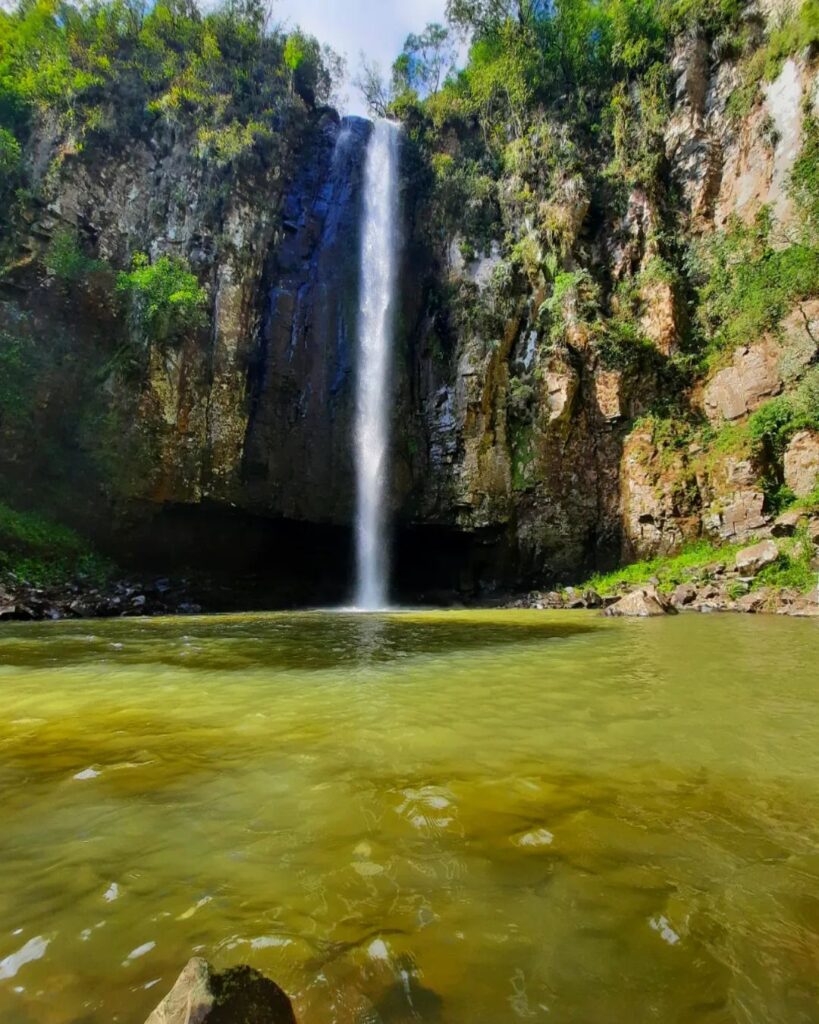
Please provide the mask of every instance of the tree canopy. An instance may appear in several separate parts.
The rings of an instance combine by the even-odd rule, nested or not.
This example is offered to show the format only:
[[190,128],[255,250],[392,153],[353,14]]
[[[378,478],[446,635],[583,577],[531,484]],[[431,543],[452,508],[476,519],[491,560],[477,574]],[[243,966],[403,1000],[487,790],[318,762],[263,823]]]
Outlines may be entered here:
[[195,124],[205,142],[214,129],[224,130],[251,145],[260,134],[271,131],[297,98],[309,105],[327,102],[342,69],[338,57],[298,30],[288,35],[272,24],[267,0],[228,0],[204,14],[193,0],[158,0],[150,7],[142,0],[20,0],[12,10],[0,10],[0,132],[0,158],[5,163],[15,155],[7,133],[21,144],[32,118],[47,112],[57,116],[60,124],[80,138],[97,131],[132,131],[155,117]]

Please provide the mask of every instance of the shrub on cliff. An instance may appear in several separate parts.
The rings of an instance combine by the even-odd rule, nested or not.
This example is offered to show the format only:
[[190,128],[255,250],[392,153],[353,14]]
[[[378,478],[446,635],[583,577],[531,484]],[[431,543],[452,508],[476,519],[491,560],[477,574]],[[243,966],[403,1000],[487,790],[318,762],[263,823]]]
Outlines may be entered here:
[[45,256],[45,264],[48,271],[60,280],[69,283],[77,283],[93,272],[104,269],[106,265],[102,261],[91,258],[84,252],[78,238],[76,231],[66,228],[56,232],[47,249]]
[[311,38],[295,31],[291,36],[268,26],[269,10],[263,0],[229,0],[204,14],[193,0],[160,0],[147,6],[134,0],[91,0],[74,5],[60,0],[20,0],[11,11],[0,6],[0,126],[22,145],[35,118],[44,116],[74,138],[75,146],[101,135],[130,137],[159,118],[206,133],[228,125],[233,141],[253,147],[259,123],[282,127],[309,104],[326,101],[342,69],[338,57]]
[[152,263],[144,253],[137,253],[133,258],[132,271],[119,273],[116,288],[130,299],[133,322],[149,340],[176,340],[204,324],[207,294],[182,258],[164,255]]
[[6,128],[0,128],[0,175],[4,180],[3,185],[10,180],[18,169],[21,158],[21,148],[15,136]]
[[705,358],[712,361],[722,353],[729,352],[737,345],[758,339],[766,332],[776,330],[782,318],[799,302],[819,293],[819,251],[813,238],[782,248],[781,240],[772,229],[770,211],[764,207],[754,224],[748,226],[735,218],[727,228],[692,244],[688,260],[688,272],[698,291],[697,321]]
[[766,449],[775,459],[780,460],[792,436],[803,429],[819,430],[819,367],[812,367],[794,390],[788,394],[777,397],[763,404],[748,420],[748,430],[752,443],[759,449]]

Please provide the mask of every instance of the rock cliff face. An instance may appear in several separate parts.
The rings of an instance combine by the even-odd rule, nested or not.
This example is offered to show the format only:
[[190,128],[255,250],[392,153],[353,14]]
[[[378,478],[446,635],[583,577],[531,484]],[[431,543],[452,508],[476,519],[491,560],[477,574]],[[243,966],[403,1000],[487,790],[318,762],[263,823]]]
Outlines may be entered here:
[[[9,491],[23,501],[41,500],[130,560],[198,561],[302,576],[313,567],[343,582],[348,572],[353,495],[351,420],[355,357],[361,172],[370,123],[319,111],[280,133],[275,153],[223,167],[199,159],[183,128],[75,153],[43,124],[28,158],[41,175],[41,199],[30,205],[13,266],[1,285],[0,331],[20,348],[19,363],[35,383],[22,415],[4,420],[0,469]],[[569,579],[592,567],[666,551],[702,534],[742,539],[771,520],[759,458],[744,452],[705,452],[698,443],[668,445],[642,417],[667,396],[680,399],[673,366],[685,329],[686,285],[651,272],[664,225],[705,237],[737,217],[749,224],[766,203],[785,237],[796,216],[787,181],[804,143],[806,118],[819,111],[815,72],[807,55],[788,59],[751,109],[736,118],[727,107],[739,70],[701,37],[685,36],[673,50],[672,114],[664,128],[666,200],[634,188],[620,205],[602,206],[581,172],[564,174],[542,201],[564,252],[566,291],[517,265],[511,281],[502,281],[508,238],[538,246],[515,205],[515,175],[501,183],[500,220],[482,255],[462,254],[458,235],[432,238],[423,191],[407,182],[392,484],[399,580],[415,591],[434,585],[470,590]],[[791,388],[816,358],[819,306],[814,301],[792,311],[776,334],[748,338],[681,398],[688,411],[714,427],[745,421],[761,404]],[[208,291],[208,323],[178,344],[139,341],[115,309],[113,268],[125,268],[136,251],[184,255]],[[611,359],[595,340],[595,325],[582,315],[585,267],[606,284],[606,313],[617,314],[617,285],[633,281],[646,348],[637,359]],[[67,281],[44,270],[44,252],[66,228],[98,262],[82,280]],[[781,472],[794,493],[807,494],[816,483],[816,434],[806,430],[792,440]],[[556,345],[545,314],[559,307],[566,333]],[[417,576],[418,552],[423,550],[426,582]]]
[[[51,506],[60,514],[92,532],[121,558],[257,568],[260,551],[286,570],[295,556],[275,549],[305,542],[304,524],[349,524],[352,512],[351,404],[357,304],[358,230],[362,164],[371,123],[324,112],[285,136],[274,161],[221,171],[196,158],[191,137],[168,133],[126,148],[65,155],[25,231],[25,247],[3,290],[0,330],[19,339],[38,389],[27,415],[4,423],[3,473],[14,495]],[[114,306],[114,267],[126,267],[136,251],[184,256],[208,288],[208,325],[178,344],[137,339]],[[65,231],[74,232],[100,265],[76,282],[43,270],[49,247]],[[344,575],[347,557],[343,535],[328,532],[306,545],[329,558],[328,572]]]
[[264,510],[302,521],[348,523],[352,517],[353,473],[351,452],[353,377],[357,322],[359,223],[363,162],[371,124],[360,118],[327,127],[315,151],[299,168],[282,209],[283,241],[275,249],[264,279],[270,286],[257,347],[250,365],[250,407],[243,458],[244,492],[248,501]]
[[[579,176],[556,198],[568,229],[566,266],[574,270],[584,261],[609,282],[639,280],[640,327],[654,350],[635,362],[615,364],[590,342],[595,325],[569,322],[565,344],[555,346],[544,327],[543,305],[547,295],[543,279],[519,283],[494,340],[463,322],[453,324],[442,355],[440,315],[416,318],[409,371],[416,432],[400,477],[412,483],[402,509],[418,521],[439,523],[472,535],[483,551],[471,581],[576,578],[580,569],[669,552],[695,537],[740,540],[766,528],[772,518],[765,491],[765,474],[783,471],[744,451],[724,452],[665,445],[640,418],[659,404],[677,408],[674,415],[711,422],[713,432],[730,423],[742,424],[768,400],[789,390],[817,359],[819,303],[801,302],[770,335],[751,336],[689,389],[675,380],[671,358],[678,353],[685,323],[685,283],[651,278],[659,232],[672,228],[690,237],[707,237],[737,221],[749,224],[767,207],[782,245],[787,245],[798,217],[789,187],[791,172],[804,144],[806,120],[819,110],[816,73],[807,56],[787,60],[746,115],[735,117],[727,102],[739,80],[738,67],[699,36],[679,38],[673,53],[672,113],[664,129],[666,196],[660,197],[633,190],[620,217],[607,210],[590,211],[589,192]],[[495,303],[492,252],[470,263],[459,258],[457,236],[437,250],[434,273],[452,289],[466,290],[472,302]],[[796,464],[812,466],[809,442],[794,439],[788,476],[805,494],[817,485],[815,469],[800,475]],[[501,228],[516,239],[525,238],[527,228],[504,209]],[[512,177],[509,191],[522,185]]]

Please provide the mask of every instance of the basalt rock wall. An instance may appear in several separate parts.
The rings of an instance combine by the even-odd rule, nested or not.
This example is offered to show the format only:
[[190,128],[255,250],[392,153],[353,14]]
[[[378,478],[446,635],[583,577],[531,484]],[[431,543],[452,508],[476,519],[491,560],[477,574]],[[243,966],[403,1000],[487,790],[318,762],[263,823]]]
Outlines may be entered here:
[[[0,411],[0,473],[8,499],[46,509],[89,532],[119,558],[152,564],[213,562],[295,574],[293,552],[278,560],[275,541],[256,565],[264,521],[279,524],[269,536],[308,545],[311,526],[318,551],[349,547],[354,498],[352,451],[361,189],[369,122],[315,109],[279,129],[273,149],[220,166],[198,156],[193,138],[179,125],[116,143],[99,142],[78,152],[50,125],[41,124],[26,155],[39,188],[16,227],[13,254],[0,286],[0,336],[20,373],[20,395]],[[811,54],[788,58],[755,105],[738,119],[727,108],[739,71],[710,41],[688,34],[673,49],[671,113],[663,133],[663,195],[632,188],[624,204],[608,206],[581,171],[550,182],[541,199],[561,228],[562,271],[602,282],[610,315],[619,283],[633,281],[639,290],[640,330],[650,349],[638,359],[613,360],[598,343],[577,287],[561,298],[564,331],[557,344],[543,311],[556,307],[556,280],[508,259],[511,245],[532,241],[527,221],[515,204],[520,184],[511,170],[501,182],[497,232],[476,255],[430,220],[428,196],[412,170],[411,138],[404,143],[403,222],[395,381],[391,492],[398,580],[409,594],[457,589],[471,593],[575,578],[587,570],[673,549],[699,535],[741,540],[770,523],[761,467],[750,455],[665,446],[643,417],[666,397],[680,398],[674,362],[686,330],[686,287],[647,272],[657,255],[656,237],[669,225],[692,236],[707,236],[737,217],[748,224],[766,204],[784,236],[796,222],[787,182],[818,101]],[[810,301],[791,313],[776,336],[749,337],[727,360],[684,387],[687,412],[715,425],[744,421],[762,403],[789,390],[816,360],[819,311]],[[117,298],[116,277],[136,252],[184,256],[208,294],[205,324],[173,343],[153,341],[134,331]],[[91,262],[83,276],[68,280],[48,269],[48,250],[64,231],[73,232]],[[815,461],[815,437],[807,430],[786,465],[805,492]],[[330,558],[339,593],[350,563],[347,551]],[[184,544],[177,524],[188,522],[197,545]]]

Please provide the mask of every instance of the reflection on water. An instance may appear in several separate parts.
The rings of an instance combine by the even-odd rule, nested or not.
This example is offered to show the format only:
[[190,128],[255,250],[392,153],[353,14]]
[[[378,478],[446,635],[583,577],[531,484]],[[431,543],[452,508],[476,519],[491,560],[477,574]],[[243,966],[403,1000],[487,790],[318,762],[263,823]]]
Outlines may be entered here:
[[613,1022],[819,1022],[819,701],[815,668],[819,639],[816,623],[730,617],[611,622],[587,615],[499,612],[386,615],[309,614],[13,626],[0,634],[0,1020],[14,1024],[93,1024],[143,1020],[189,956],[199,952],[221,967],[245,961],[267,972],[291,993],[304,1022],[436,1022],[459,1024],[522,1020],[602,1024]]

